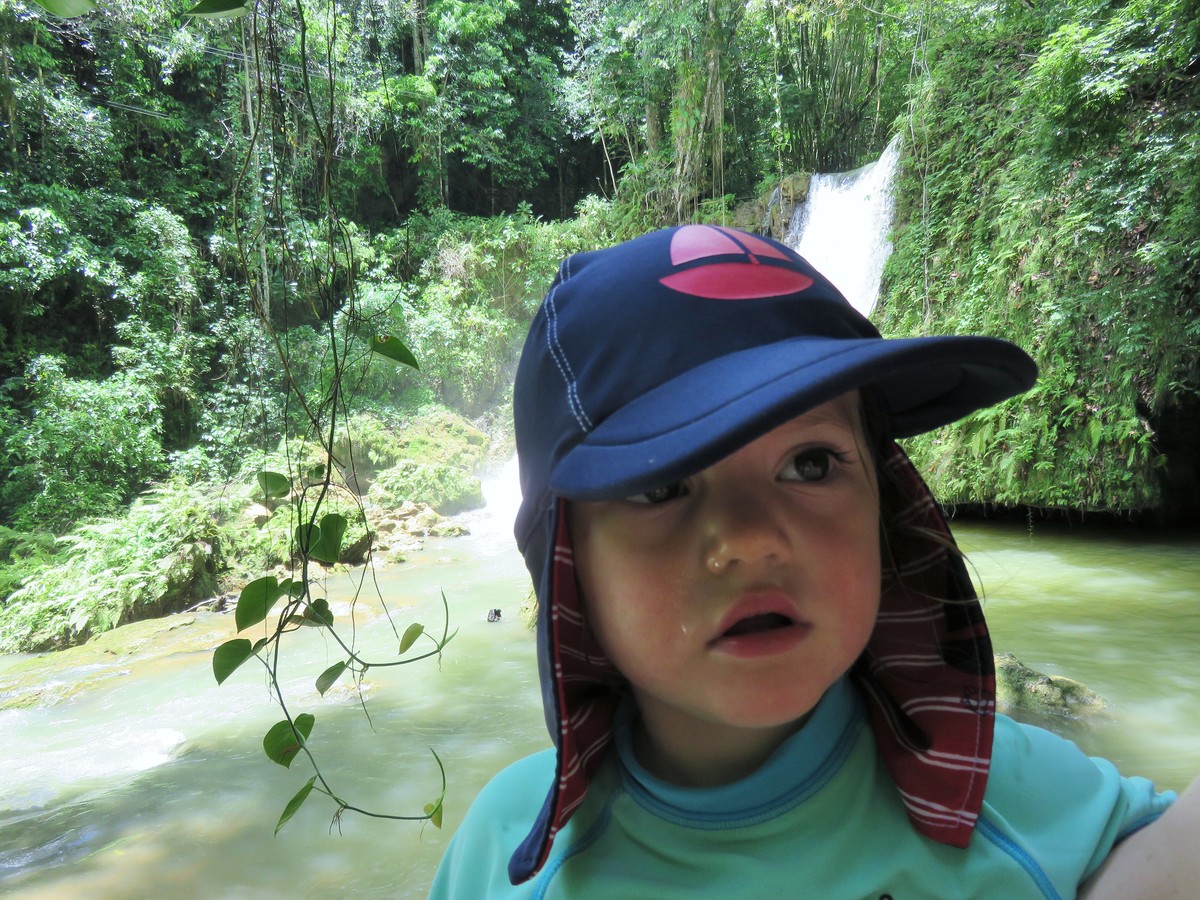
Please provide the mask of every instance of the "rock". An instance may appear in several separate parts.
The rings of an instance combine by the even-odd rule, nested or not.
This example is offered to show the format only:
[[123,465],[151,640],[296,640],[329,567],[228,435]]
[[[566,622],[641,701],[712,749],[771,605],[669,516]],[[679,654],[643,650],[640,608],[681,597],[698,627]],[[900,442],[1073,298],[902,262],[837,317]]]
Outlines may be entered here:
[[244,511],[243,516],[248,519],[252,520],[257,527],[261,527],[267,523],[273,516],[273,511],[261,503],[253,503]]
[[111,687],[112,680],[128,674],[130,664],[134,662],[139,666],[153,666],[155,661],[198,652],[211,653],[218,645],[231,637],[233,624],[229,617],[208,614],[146,619],[99,634],[85,644],[20,660],[0,674],[0,709],[51,707],[94,689]]
[[1013,655],[1006,653],[996,655],[997,695],[998,703],[1011,709],[1027,710],[1044,715],[1075,718],[1103,710],[1107,704],[1103,699],[1078,681],[1060,675],[1045,675],[1029,668]]
[[365,562],[375,536],[373,532],[368,529],[356,540],[342,548],[339,555],[339,562],[349,565],[359,565]]
[[470,533],[469,529],[464,525],[459,523],[447,521],[444,521],[433,524],[427,534],[432,537],[460,537]]
[[185,543],[160,560],[165,582],[163,589],[156,603],[140,605],[137,611],[137,618],[156,616],[186,608],[193,603],[212,595],[217,587],[216,573],[217,563],[214,546],[206,541],[198,540]]
[[406,533],[428,537],[434,527],[444,521],[443,517],[429,507],[424,507],[420,512],[403,520],[402,527]]
[[784,238],[789,228],[797,205],[807,198],[810,176],[803,173],[793,173],[772,184],[760,197],[738,204],[733,213],[732,225],[754,232],[767,234],[779,240]]

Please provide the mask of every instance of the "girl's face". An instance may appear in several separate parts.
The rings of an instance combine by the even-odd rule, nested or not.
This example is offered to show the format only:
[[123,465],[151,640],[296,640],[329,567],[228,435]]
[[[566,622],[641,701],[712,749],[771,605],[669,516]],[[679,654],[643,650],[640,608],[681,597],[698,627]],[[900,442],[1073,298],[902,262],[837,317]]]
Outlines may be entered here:
[[636,746],[640,761],[655,774],[681,784],[721,784],[749,774],[789,735],[860,655],[873,629],[880,596],[879,507],[874,465],[865,448],[855,391],[818,407],[777,428],[688,480],[620,501],[568,503],[568,514],[578,573],[590,623],[607,654],[630,683],[642,717]]

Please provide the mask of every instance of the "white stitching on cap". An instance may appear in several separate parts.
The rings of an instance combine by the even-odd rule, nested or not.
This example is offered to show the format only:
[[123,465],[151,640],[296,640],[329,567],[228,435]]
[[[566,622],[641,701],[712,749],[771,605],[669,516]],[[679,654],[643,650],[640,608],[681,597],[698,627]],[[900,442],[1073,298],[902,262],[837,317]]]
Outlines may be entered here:
[[578,393],[578,385],[566,354],[559,341],[557,329],[557,313],[554,302],[555,295],[559,287],[571,277],[571,259],[569,256],[562,265],[566,275],[551,290],[546,299],[547,316],[548,320],[547,341],[549,351],[566,383],[568,404],[581,429],[589,432],[593,426],[581,403]]

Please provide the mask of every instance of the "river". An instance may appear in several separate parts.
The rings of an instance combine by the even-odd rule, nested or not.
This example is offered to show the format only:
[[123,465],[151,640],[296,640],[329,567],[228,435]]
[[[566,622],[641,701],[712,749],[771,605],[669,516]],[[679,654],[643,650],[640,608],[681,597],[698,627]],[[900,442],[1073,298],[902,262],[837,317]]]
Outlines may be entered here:
[[[285,803],[312,773],[302,758],[288,771],[265,759],[260,736],[279,718],[260,673],[247,664],[219,688],[211,676],[211,648],[232,633],[231,615],[180,616],[141,625],[148,633],[92,653],[47,677],[45,705],[0,713],[0,894],[28,898],[424,896],[441,853],[477,789],[502,765],[546,745],[531,634],[517,615],[529,581],[507,533],[512,487],[499,499],[492,484],[490,509],[473,517],[471,537],[431,541],[408,562],[375,574],[400,630],[412,621],[439,628],[444,590],[457,633],[441,661],[370,671],[364,686],[370,721],[345,685],[320,698],[312,684],[317,674],[340,658],[327,638],[314,629],[294,636],[285,663],[293,711],[311,711],[317,719],[310,743],[337,791],[349,801],[379,811],[413,815],[437,795],[440,781],[428,747],[436,749],[449,775],[444,828],[346,815],[334,823],[332,803],[316,793],[276,837],[272,831]],[[1089,752],[1114,758],[1126,772],[1148,775],[1165,787],[1182,788],[1200,768],[1200,535],[1175,536],[1038,524],[1030,526],[962,523],[955,528],[983,591],[997,649],[1013,652],[1033,668],[1082,680],[1109,701],[1107,711],[1091,720],[1061,726]],[[377,602],[361,600],[358,613],[360,646],[384,649],[395,641]],[[346,616],[353,578],[343,573],[328,584],[334,610]],[[3,670],[20,660],[0,657],[0,695],[6,690]],[[486,621],[492,608],[502,609],[501,622]]]

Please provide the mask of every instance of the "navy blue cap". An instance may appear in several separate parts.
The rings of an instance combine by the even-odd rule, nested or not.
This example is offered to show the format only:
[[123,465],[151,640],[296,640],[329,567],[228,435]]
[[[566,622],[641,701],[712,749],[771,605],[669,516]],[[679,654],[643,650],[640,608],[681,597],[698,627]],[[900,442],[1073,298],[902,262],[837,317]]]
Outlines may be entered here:
[[516,524],[519,543],[550,495],[587,500],[620,498],[684,478],[712,464],[790,418],[850,390],[872,387],[890,436],[900,438],[930,430],[1028,389],[1036,379],[1036,366],[1027,354],[1007,341],[987,337],[953,336],[886,339],[824,277],[792,250],[769,239],[723,227],[688,225],[655,232],[611,248],[579,254],[565,260],[531,327],[517,373],[514,409],[524,502]]

